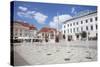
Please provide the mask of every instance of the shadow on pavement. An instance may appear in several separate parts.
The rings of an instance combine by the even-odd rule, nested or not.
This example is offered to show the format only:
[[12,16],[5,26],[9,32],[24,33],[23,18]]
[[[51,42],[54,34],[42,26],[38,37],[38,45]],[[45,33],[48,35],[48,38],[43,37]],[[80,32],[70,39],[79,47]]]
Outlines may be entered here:
[[14,66],[19,66],[30,65],[26,60],[23,60],[25,59],[16,52],[14,52]]

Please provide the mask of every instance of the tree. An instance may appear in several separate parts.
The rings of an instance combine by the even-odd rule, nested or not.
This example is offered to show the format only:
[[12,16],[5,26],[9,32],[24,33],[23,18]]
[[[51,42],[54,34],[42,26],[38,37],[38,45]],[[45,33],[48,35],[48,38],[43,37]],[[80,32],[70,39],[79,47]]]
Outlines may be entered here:
[[82,39],[83,38],[86,38],[87,36],[87,34],[84,30],[81,34]]
[[55,41],[58,42],[59,42],[59,36],[56,36],[56,37]]

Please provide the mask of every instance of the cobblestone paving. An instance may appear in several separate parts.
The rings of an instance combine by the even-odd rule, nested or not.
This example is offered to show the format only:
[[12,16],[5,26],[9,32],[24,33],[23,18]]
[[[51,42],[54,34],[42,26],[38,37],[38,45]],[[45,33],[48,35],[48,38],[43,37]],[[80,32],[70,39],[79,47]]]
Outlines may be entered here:
[[16,57],[20,57],[16,55],[18,54],[22,57],[23,57],[24,62],[23,60],[22,62],[19,62],[21,63],[16,65],[23,65],[25,62],[24,61],[28,61],[26,62],[29,63],[25,65],[36,65],[51,64],[56,64],[60,63],[58,64],[65,63],[83,62],[96,61],[97,59],[97,41],[78,41],[70,42],[62,41],[59,43],[28,43],[14,44],[15,57],[15,61],[16,60],[15,63],[16,64],[18,60],[19,61],[22,60],[22,59],[18,59],[18,58],[16,59]]

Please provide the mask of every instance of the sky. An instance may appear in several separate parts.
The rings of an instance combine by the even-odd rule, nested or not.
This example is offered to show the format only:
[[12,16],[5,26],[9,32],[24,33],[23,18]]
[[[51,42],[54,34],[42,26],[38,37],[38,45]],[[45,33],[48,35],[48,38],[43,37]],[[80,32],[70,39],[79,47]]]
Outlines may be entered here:
[[55,3],[57,4],[51,3],[47,3],[31,2],[15,1],[14,2],[14,7],[13,5],[14,10],[12,11],[14,11],[13,18],[14,18],[13,20],[19,21],[23,21],[27,23],[32,24],[38,28],[36,29],[41,29],[43,27],[48,27],[57,28],[57,27],[58,21],[60,26],[64,21],[65,21],[71,18],[77,14],[78,13],[82,11],[88,10],[93,11],[97,10],[97,6],[84,5],[80,5],[64,4],[59,4]]

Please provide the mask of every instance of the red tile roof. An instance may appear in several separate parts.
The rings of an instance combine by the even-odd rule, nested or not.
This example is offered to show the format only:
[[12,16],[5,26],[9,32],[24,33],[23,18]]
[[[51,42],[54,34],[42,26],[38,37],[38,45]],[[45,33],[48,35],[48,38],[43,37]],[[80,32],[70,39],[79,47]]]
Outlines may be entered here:
[[53,32],[51,31],[57,32],[57,30],[53,28],[45,27],[44,27],[38,32]]
[[37,30],[37,28],[35,26],[28,23],[27,23],[20,21],[15,21],[13,22],[18,23],[25,27],[28,27],[30,31],[31,30]]

